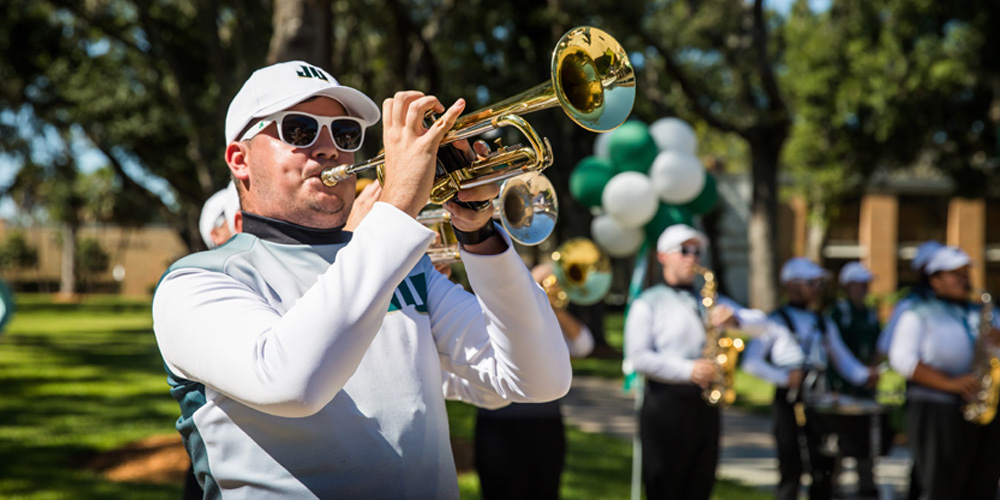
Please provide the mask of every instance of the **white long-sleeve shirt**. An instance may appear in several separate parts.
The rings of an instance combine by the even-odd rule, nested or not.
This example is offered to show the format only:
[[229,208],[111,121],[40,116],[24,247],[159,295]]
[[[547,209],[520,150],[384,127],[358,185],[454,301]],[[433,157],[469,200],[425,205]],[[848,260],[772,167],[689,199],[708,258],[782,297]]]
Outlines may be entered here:
[[502,255],[462,255],[475,296],[436,272],[424,253],[434,233],[394,207],[378,202],[352,235],[333,235],[330,244],[294,240],[305,229],[259,218],[245,217],[244,230],[261,235],[242,233],[215,250],[193,255],[174,264],[161,281],[153,301],[154,330],[182,416],[177,424],[208,495],[238,498],[457,498],[458,492],[444,405],[445,397],[494,408],[512,401],[547,401],[563,396],[569,388],[571,373],[567,348],[545,294],[533,280],[512,246]]
[[[855,357],[843,342],[835,322],[824,315],[825,332],[821,330],[816,313],[803,309],[786,306],[772,313],[769,317],[776,326],[768,330],[768,333],[750,342],[744,354],[743,367],[747,372],[768,380],[781,387],[787,387],[788,373],[793,369],[802,368],[804,364],[821,368],[826,368],[832,358],[833,365],[842,376],[853,384],[862,385],[866,382],[869,375],[869,369]],[[779,310],[785,310],[791,324],[787,324]]]
[[957,376],[970,372],[974,344],[978,336],[979,312],[977,308],[943,301],[933,298],[922,301],[901,314],[889,353],[890,364],[893,369],[909,379],[920,362],[951,376]]
[[[703,316],[699,306],[699,298],[692,292],[674,288],[661,284],[645,290],[630,305],[625,325],[626,365],[653,380],[669,383],[689,383],[694,366],[694,361],[702,357],[706,336]],[[766,315],[762,311],[745,308],[725,297],[720,296],[717,304],[732,308],[742,331],[750,335],[761,334],[767,327]]]

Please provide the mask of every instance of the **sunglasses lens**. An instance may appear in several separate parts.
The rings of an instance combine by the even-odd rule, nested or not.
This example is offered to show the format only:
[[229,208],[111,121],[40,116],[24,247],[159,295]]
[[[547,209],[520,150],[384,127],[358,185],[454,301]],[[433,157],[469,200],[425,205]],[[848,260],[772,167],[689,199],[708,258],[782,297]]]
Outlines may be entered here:
[[319,126],[317,122],[314,118],[307,116],[295,114],[288,114],[282,118],[280,125],[280,132],[282,140],[290,145],[298,147],[306,147],[312,144],[315,140],[318,132]]
[[682,255],[691,255],[700,256],[701,253],[699,248],[693,247],[682,247],[681,250]]
[[363,128],[359,122],[352,120],[333,120],[330,125],[330,130],[337,148],[347,152],[355,151],[360,148],[363,137]]

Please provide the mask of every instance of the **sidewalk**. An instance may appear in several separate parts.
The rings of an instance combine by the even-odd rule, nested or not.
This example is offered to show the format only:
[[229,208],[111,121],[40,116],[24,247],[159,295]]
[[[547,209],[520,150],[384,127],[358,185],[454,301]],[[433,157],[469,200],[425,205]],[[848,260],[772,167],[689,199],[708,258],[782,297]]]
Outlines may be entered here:
[[[730,408],[723,411],[723,433],[721,441],[721,454],[718,471],[719,476],[769,490],[774,488],[778,481],[777,462],[770,418],[764,415],[752,414],[737,408]],[[596,377],[575,376],[570,393],[561,401],[566,422],[586,432],[602,432],[631,442],[635,429],[634,395],[624,393],[621,382]],[[889,455],[878,459],[875,472],[882,499],[905,498],[910,466],[909,452],[904,448],[894,447]],[[856,484],[857,475],[849,468],[842,473],[840,482],[848,492]]]

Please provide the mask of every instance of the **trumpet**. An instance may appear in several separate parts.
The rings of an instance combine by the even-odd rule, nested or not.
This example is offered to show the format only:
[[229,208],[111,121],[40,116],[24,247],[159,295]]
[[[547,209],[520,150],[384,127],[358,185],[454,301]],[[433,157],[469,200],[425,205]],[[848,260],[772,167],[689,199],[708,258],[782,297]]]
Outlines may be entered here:
[[[513,241],[528,246],[538,245],[552,233],[558,218],[558,199],[554,187],[544,175],[533,171],[507,180],[502,184],[500,195],[493,202],[493,219],[499,221]],[[443,207],[426,208],[417,215],[416,220],[437,233],[437,238],[427,252],[434,264],[454,262],[460,260],[458,245],[450,221],[450,213]]]
[[[442,145],[473,137],[494,129],[513,127],[524,136],[529,145],[512,147],[501,145],[484,157],[467,164],[444,160],[440,149],[434,184],[431,191],[430,203],[441,205],[455,196],[458,191],[507,179],[529,172],[539,172],[550,166],[553,160],[551,147],[547,139],[540,137],[522,115],[559,105],[570,119],[585,129],[595,132],[606,132],[620,126],[630,114],[635,96],[635,80],[634,71],[623,47],[612,37],[600,29],[585,26],[575,28],[564,34],[553,51],[551,59],[550,80],[491,106],[460,117],[442,140]],[[321,173],[321,181],[329,188],[359,172],[375,168],[379,179],[383,179],[384,153],[362,163],[330,167]]]

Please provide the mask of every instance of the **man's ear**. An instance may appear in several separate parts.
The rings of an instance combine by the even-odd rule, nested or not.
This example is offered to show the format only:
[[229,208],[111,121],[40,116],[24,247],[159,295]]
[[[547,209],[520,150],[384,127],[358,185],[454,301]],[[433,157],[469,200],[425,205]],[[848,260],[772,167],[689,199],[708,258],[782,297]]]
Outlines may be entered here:
[[225,153],[225,160],[231,171],[232,175],[236,180],[245,181],[249,179],[249,168],[247,160],[248,152],[246,142],[231,142],[227,147]]

